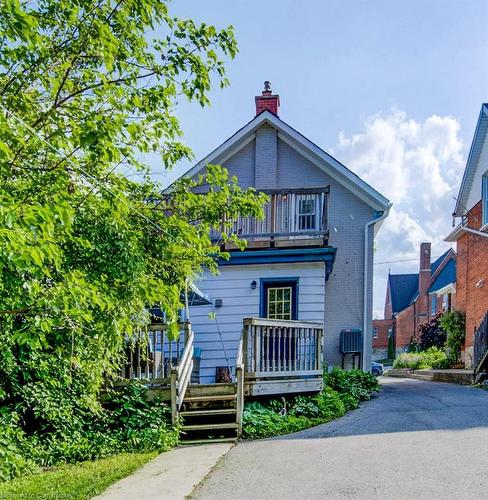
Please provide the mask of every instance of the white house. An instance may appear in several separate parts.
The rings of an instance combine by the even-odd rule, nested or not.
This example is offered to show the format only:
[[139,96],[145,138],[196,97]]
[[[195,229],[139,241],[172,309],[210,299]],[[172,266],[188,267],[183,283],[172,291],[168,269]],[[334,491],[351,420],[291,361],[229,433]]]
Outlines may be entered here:
[[[194,176],[211,164],[221,164],[237,177],[242,188],[252,186],[270,196],[264,221],[241,219],[236,221],[235,230],[249,242],[245,252],[230,248],[231,259],[219,264],[220,275],[205,274],[196,284],[211,300],[211,305],[190,308],[195,346],[201,349],[200,383],[216,382],[216,373],[233,373],[245,318],[256,318],[246,322],[247,337],[243,348],[250,380],[257,374],[270,382],[280,372],[287,376],[289,393],[307,387],[293,382],[301,377],[307,380],[320,373],[322,357],[329,366],[361,361],[363,369],[369,370],[371,357],[373,249],[375,234],[391,208],[388,200],[345,166],[279,118],[280,97],[273,94],[267,81],[264,91],[255,98],[256,114],[252,119],[189,171],[186,176]],[[265,389],[247,391],[251,394],[271,393],[272,389]],[[357,345],[341,345],[341,333],[344,329],[353,333],[344,334],[344,342]],[[348,354],[362,351],[361,357]]]

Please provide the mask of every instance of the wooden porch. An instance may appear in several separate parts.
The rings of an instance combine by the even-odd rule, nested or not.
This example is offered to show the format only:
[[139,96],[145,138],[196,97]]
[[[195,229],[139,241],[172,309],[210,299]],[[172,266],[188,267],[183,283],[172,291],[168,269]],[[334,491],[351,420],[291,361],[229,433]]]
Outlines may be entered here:
[[317,392],[323,389],[322,355],[323,351],[323,325],[316,323],[312,323],[289,320],[280,320],[257,318],[249,318],[244,320],[242,341],[243,349],[244,395],[250,396],[273,395],[308,392]]
[[257,318],[248,318],[243,321],[243,329],[238,348],[232,382],[206,385],[191,382],[193,367],[194,334],[189,322],[179,324],[180,333],[177,339],[169,339],[167,324],[151,324],[138,338],[128,345],[127,361],[121,370],[120,378],[115,385],[123,386],[131,379],[139,379],[148,386],[148,399],[157,397],[170,402],[172,411],[172,423],[176,423],[183,417],[182,432],[186,442],[205,441],[201,436],[207,432],[215,440],[235,439],[241,434],[244,397],[267,396],[320,391],[323,387],[322,370],[322,354],[323,328],[321,324],[287,320],[277,320]]

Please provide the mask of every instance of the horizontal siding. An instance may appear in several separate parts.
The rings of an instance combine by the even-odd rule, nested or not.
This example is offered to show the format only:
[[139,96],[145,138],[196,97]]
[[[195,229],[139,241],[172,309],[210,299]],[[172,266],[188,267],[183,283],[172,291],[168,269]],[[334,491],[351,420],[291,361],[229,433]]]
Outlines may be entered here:
[[[306,321],[324,323],[324,307],[325,271],[323,263],[251,265],[241,266],[226,266],[220,269],[221,273],[217,276],[206,274],[197,284],[200,290],[214,299],[221,298],[224,306],[215,309],[216,321],[208,317],[212,310],[212,306],[195,306],[190,308],[190,317],[195,335],[195,345],[202,349],[200,376],[201,383],[211,383],[215,381],[215,367],[229,365],[233,371],[239,341],[241,337],[243,319],[247,317],[258,317],[260,297],[259,280],[263,278],[299,278],[298,303],[298,319]],[[252,290],[250,284],[254,280],[258,283],[257,289]],[[224,354],[224,348],[227,355],[227,360]],[[219,326],[222,338],[219,334]]]

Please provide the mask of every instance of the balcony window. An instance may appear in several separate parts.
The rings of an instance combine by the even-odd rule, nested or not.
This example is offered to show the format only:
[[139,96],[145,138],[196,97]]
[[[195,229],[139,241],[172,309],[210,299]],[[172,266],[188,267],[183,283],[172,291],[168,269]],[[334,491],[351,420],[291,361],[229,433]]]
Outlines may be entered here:
[[298,227],[299,231],[303,231],[316,229],[316,203],[315,197],[308,195],[299,196],[297,209],[298,221]]

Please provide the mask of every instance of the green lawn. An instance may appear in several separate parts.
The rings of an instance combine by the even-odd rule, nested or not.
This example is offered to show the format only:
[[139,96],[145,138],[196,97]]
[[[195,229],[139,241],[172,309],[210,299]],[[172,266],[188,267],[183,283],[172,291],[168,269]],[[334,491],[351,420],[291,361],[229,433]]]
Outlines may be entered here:
[[85,462],[73,465],[66,465],[39,474],[22,477],[0,484],[0,499],[20,498],[31,499],[59,499],[64,498],[72,500],[83,500],[91,498],[105,490],[109,485],[131,473],[157,455],[156,451],[151,453],[143,453],[121,454],[91,462]]

